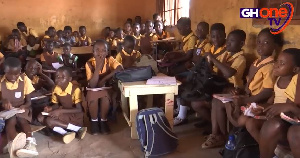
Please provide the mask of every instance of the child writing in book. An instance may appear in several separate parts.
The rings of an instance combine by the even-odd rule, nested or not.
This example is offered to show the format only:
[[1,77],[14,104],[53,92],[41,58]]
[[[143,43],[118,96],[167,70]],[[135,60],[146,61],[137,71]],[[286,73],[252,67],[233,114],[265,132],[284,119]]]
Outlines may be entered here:
[[[17,114],[5,121],[6,126],[5,128],[7,136],[8,142],[8,147],[16,146],[15,144],[11,144],[17,135],[16,124],[21,128],[21,132],[24,132],[26,135],[26,146],[24,142],[16,142],[25,145],[21,149],[17,151],[17,155],[20,157],[33,157],[38,155],[36,148],[36,140],[32,137],[30,123],[32,119],[31,106],[31,99],[30,94],[35,90],[29,78],[25,75],[21,73],[21,63],[19,59],[12,57],[8,57],[4,63],[4,69],[5,75],[2,77],[0,86],[2,105],[2,110],[10,110],[14,108],[19,108],[24,110],[24,112]],[[16,151],[9,151],[11,155],[12,153]]]
[[20,32],[16,29],[13,29],[12,32],[11,38],[12,37],[9,41],[8,46],[7,48],[13,52],[13,55],[11,52],[9,56],[20,57],[18,56],[22,55],[23,47],[24,49],[27,45],[27,43],[25,39],[21,38]]
[[79,29],[80,35],[79,42],[79,46],[91,46],[92,42],[91,38],[87,36],[86,35],[86,27],[84,26],[80,26]]
[[[274,65],[273,74],[273,75],[277,77],[277,79],[274,86],[274,92],[273,96],[269,99],[267,104],[263,104],[257,107],[252,109],[252,113],[256,116],[263,115],[263,109],[273,104],[285,103],[287,102],[287,98],[285,94],[284,93],[293,76],[295,75],[297,69],[299,69],[300,64],[296,64],[299,62],[297,62],[300,57],[300,50],[295,48],[289,48],[280,53]],[[239,126],[244,126],[248,129],[247,130],[256,141],[259,142],[260,134],[261,127],[262,127],[265,120],[259,119],[257,119],[243,115],[241,115],[239,119],[240,121],[241,119]]]
[[63,46],[63,54],[62,54],[58,56],[58,60],[60,64],[64,64],[64,66],[69,67],[72,69],[77,70],[77,63],[78,57],[75,55],[71,53],[71,49],[72,49],[70,44],[69,43],[65,43]]
[[[87,61],[86,65],[85,65],[88,84],[90,88],[104,87],[113,76],[117,72],[123,69],[121,64],[112,57],[108,57],[108,47],[107,43],[103,40],[97,40],[93,47],[93,53],[94,57]],[[110,95],[110,91],[106,90],[100,91],[88,91],[86,97],[88,104],[88,109],[91,119],[91,133],[94,135],[98,134],[101,131],[102,134],[109,134],[110,130],[107,123],[107,116],[110,106],[111,99]],[[99,108],[98,102],[99,98],[101,102],[101,120],[98,120],[98,116]]]
[[[72,74],[71,70],[67,67],[60,67],[57,71],[55,77],[55,83],[56,85],[52,93],[52,97],[51,102],[54,104],[51,106],[46,106],[43,111],[49,114],[45,115],[39,114],[39,120],[43,123],[49,128],[63,136],[62,140],[66,144],[70,143],[74,139],[77,133],[79,139],[83,139],[86,133],[87,129],[86,127],[83,127],[83,117],[84,115],[81,102],[82,102],[82,93],[79,87],[71,83],[72,79]],[[72,131],[67,133],[66,129]]]
[[46,42],[46,51],[41,54],[40,59],[41,60],[43,69],[45,69],[49,70],[54,69],[52,65],[52,63],[54,63],[58,62],[58,53],[57,53],[53,51],[54,47],[54,42],[50,40]]
[[210,134],[207,140],[202,144],[202,148],[210,148],[219,146],[224,145],[227,134],[226,125],[227,118],[234,126],[238,126],[237,119],[240,115],[240,106],[243,105],[243,106],[254,102],[259,104],[266,103],[267,99],[271,97],[273,91],[274,83],[274,78],[272,74],[274,60],[272,56],[273,53],[278,46],[282,46],[283,41],[280,34],[275,35],[270,33],[270,29],[267,28],[260,31],[257,38],[257,50],[259,57],[251,66],[247,78],[247,83],[245,89],[246,95],[237,97],[231,102],[225,104],[220,101],[221,100],[215,99],[212,100],[212,108],[211,112],[212,124],[212,134]]
[[130,35],[127,35],[124,39],[123,47],[124,45],[124,47],[121,52],[118,53],[115,59],[122,65],[124,69],[132,67],[137,58],[140,58],[141,54],[139,51],[135,50],[134,49],[134,48],[136,41],[134,37]]

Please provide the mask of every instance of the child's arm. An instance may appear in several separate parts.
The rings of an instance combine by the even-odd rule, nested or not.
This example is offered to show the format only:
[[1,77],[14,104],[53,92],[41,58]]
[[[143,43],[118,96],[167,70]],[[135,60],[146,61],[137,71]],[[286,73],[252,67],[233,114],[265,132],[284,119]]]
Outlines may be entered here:
[[39,74],[42,79],[46,81],[47,84],[45,85],[50,89],[48,90],[52,90],[53,89],[55,85],[52,79],[46,75],[42,72],[42,66],[39,64],[38,63],[39,67]]
[[98,84],[99,87],[103,87],[107,81],[111,78],[112,78],[115,73],[120,71],[123,70],[123,67],[120,65],[116,67],[116,69],[109,74],[104,77],[103,78]]
[[233,68],[226,64],[224,64],[218,60],[213,56],[211,52],[208,52],[203,55],[210,57],[209,58],[212,63],[213,62],[214,65],[221,71],[225,78],[229,78],[236,74],[237,70]]
[[[103,69],[105,60],[105,57],[97,57],[99,56],[95,57],[96,61],[95,71],[93,73],[91,78],[88,82],[90,87],[93,88],[97,87],[99,80],[99,71]],[[90,67],[87,68],[86,67],[86,71],[92,71],[88,68]],[[89,66],[91,67],[92,65]],[[88,62],[87,64],[89,64]]]
[[30,108],[31,104],[31,98],[30,94],[26,95],[25,96],[25,103],[24,104],[20,106],[20,108],[25,109],[26,109]]

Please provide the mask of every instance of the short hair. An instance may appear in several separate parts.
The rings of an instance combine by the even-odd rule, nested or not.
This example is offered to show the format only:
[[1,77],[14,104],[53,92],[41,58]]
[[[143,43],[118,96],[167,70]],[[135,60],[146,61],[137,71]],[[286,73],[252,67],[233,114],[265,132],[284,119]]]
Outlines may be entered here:
[[86,26],[81,26],[80,25],[79,30],[82,29],[86,29]]
[[48,30],[55,30],[55,27],[50,26],[49,28],[48,26]]
[[65,25],[64,30],[70,30],[72,33],[72,27],[70,26],[66,26]]
[[134,23],[133,26],[140,26],[142,24],[138,23]]
[[225,33],[225,28],[224,24],[220,23],[214,23],[211,27],[210,29],[211,31],[216,30],[221,31]]
[[111,30],[111,28],[110,27],[106,27],[103,29],[107,29]]
[[148,19],[145,23],[145,25],[148,23],[152,23],[153,25],[153,21],[149,20]]
[[22,65],[20,60],[17,58],[13,57],[9,57],[5,59],[4,63],[4,67],[17,68],[21,68]]
[[127,41],[134,44],[136,43],[136,41],[135,37],[131,36],[132,35],[127,35],[126,37],[125,35],[124,42]]
[[62,33],[64,32],[62,30],[58,30],[57,33],[57,34]]
[[141,16],[135,16],[135,18],[141,18]]
[[103,39],[100,39],[96,40],[93,46],[93,50],[95,47],[95,45],[102,44],[104,44],[107,48],[108,50],[108,43]]
[[32,38],[36,40],[36,37],[32,35],[29,35],[28,37],[28,41],[31,37]]
[[272,34],[270,31],[272,30],[269,28],[265,28],[261,30],[258,35],[262,34],[260,33],[265,33],[271,36],[272,36],[273,39],[275,44],[276,44],[281,47],[284,45],[283,35],[282,33],[276,34]]
[[117,28],[116,31],[116,33],[124,30],[120,28]]
[[18,29],[14,29],[13,28],[12,33],[19,33],[19,30]]
[[72,77],[72,69],[69,67],[63,66],[59,68],[58,67],[57,72],[59,71],[66,72],[69,77]]
[[208,32],[209,30],[209,24],[207,22],[201,21],[203,22],[199,22],[197,26],[200,25],[204,27],[204,30],[205,28]]
[[154,26],[155,26],[159,23],[163,25],[163,22],[159,20],[157,20],[154,22]]
[[18,22],[17,25],[17,27],[25,26],[25,23],[23,22]]
[[25,66],[25,70],[26,69],[28,68],[29,64],[37,63],[39,62],[34,59],[29,59],[31,60],[28,60]]
[[294,48],[289,48],[284,50],[281,52],[286,53],[292,55],[294,64],[297,66],[295,67],[300,67],[300,61],[299,63],[300,59],[300,49]]
[[191,26],[191,22],[190,18],[186,17],[181,17],[177,22],[177,24],[186,25]]
[[129,24],[131,27],[131,23],[127,21],[124,23],[124,25]]
[[152,19],[156,19],[159,15],[160,16],[158,13],[154,13],[152,17],[154,18]]
[[247,40],[246,39],[246,34],[243,30],[237,29],[232,31],[228,34],[231,35],[236,35],[243,41]]

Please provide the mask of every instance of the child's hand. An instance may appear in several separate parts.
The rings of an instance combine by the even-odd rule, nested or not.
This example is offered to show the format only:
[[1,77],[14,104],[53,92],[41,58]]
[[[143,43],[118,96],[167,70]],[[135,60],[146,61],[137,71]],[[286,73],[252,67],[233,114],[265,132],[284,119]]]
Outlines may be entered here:
[[244,96],[234,96],[233,99],[233,103],[237,106],[241,106],[245,104],[245,100],[244,102],[245,98]]
[[5,110],[11,110],[13,108],[11,103],[9,102],[11,101],[9,101],[5,99],[4,101],[3,99],[2,105]]
[[51,106],[48,106],[44,107],[44,112],[48,112],[48,113],[52,111],[52,107]]
[[102,80],[99,81],[101,82],[98,82],[98,87],[102,87],[105,86],[106,81],[102,79]]
[[39,63],[37,63],[38,69],[38,74],[43,74],[43,72],[42,65]]
[[58,118],[61,114],[61,113],[60,109],[59,109],[49,112],[49,116],[53,118]]
[[213,58],[214,58],[213,54],[210,52],[205,52],[204,54],[205,58],[206,56],[209,62],[210,62],[212,57]]
[[105,57],[101,56],[97,56],[96,58],[95,56],[96,64],[96,68],[102,67],[101,66],[103,63],[105,59]]
[[275,104],[273,105],[272,105],[266,108],[263,112],[266,112],[266,117],[268,118],[272,118],[276,116],[280,115],[281,112],[287,112],[291,111],[292,107],[290,107],[294,105],[288,104]]
[[18,108],[25,110],[26,109],[27,109],[29,108],[25,106],[27,105],[22,105]]
[[251,108],[251,112],[256,116],[259,116],[263,114],[263,112],[264,108],[260,106],[257,105],[257,108]]

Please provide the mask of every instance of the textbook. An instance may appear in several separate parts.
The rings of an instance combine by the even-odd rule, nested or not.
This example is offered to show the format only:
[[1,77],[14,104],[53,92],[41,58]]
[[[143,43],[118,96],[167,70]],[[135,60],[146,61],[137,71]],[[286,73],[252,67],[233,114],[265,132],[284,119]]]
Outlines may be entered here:
[[221,103],[225,103],[233,101],[233,95],[231,94],[214,94],[213,97],[221,101],[223,102]]
[[147,80],[146,84],[149,85],[176,85],[177,81],[176,83],[176,79],[175,77],[161,76],[153,76],[152,78]]
[[300,124],[300,120],[296,119],[294,119],[288,116],[283,113],[280,114],[281,119],[282,119],[292,124],[299,125]]
[[26,111],[23,109],[18,108],[14,108],[10,110],[5,110],[0,112],[0,118],[4,118],[2,119],[6,120],[10,118],[19,113],[23,113]]
[[108,87],[94,88],[90,88],[86,87],[86,90],[93,91],[100,91],[110,89],[113,87]]

